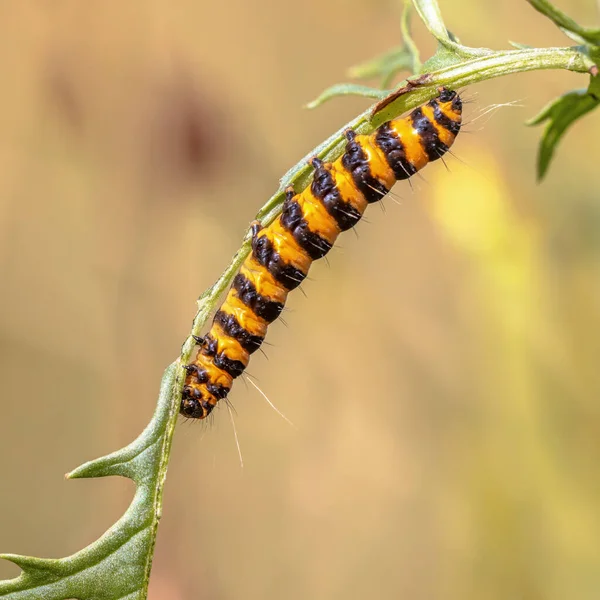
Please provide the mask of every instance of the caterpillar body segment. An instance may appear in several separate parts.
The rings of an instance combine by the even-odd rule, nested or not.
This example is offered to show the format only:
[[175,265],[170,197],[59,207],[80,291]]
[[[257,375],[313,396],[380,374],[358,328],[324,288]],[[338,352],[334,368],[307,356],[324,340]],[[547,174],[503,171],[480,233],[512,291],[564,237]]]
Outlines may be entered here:
[[388,193],[397,180],[407,179],[432,161],[439,158],[449,150],[461,128],[462,103],[458,93],[441,87],[438,97],[412,111],[409,115],[386,122],[370,135],[360,135],[350,129],[345,132],[347,140],[344,154],[330,164],[315,157],[310,162],[315,171],[311,184],[298,194],[288,187],[280,216],[266,228],[255,222],[252,226],[252,251],[236,276],[225,300],[215,315],[210,331],[202,338],[197,338],[199,349],[194,361],[185,367],[187,373],[182,395],[180,413],[186,417],[201,419],[207,417],[220,400],[227,396],[235,378],[240,376],[248,364],[250,355],[262,345],[269,324],[278,318],[285,304],[289,292],[299,286],[307,275],[313,261],[325,256],[335,243],[340,233],[353,227],[360,219],[369,204],[379,200]]

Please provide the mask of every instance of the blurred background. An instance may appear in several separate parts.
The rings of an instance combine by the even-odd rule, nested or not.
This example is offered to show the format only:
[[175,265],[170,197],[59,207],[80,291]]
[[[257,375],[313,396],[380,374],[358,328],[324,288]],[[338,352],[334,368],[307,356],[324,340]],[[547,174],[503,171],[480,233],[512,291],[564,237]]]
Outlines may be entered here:
[[[562,143],[545,182],[535,182],[535,155],[541,131],[522,124],[559,93],[587,85],[586,78],[561,71],[511,76],[464,89],[466,126],[446,163],[430,165],[419,178],[393,188],[397,201],[371,208],[356,235],[344,235],[328,259],[315,264],[302,293],[291,294],[286,318],[270,327],[266,357],[256,354],[249,369],[267,395],[298,427],[290,427],[241,379],[231,394],[244,461],[241,469],[228,412],[221,407],[212,426],[182,421],[176,432],[150,591],[151,600],[358,598],[577,600],[597,599],[600,587],[600,200],[597,182],[600,115],[593,113],[575,126]],[[163,368],[177,357],[195,313],[195,300],[223,271],[255,212],[277,188],[278,178],[307,152],[367,106],[363,99],[339,99],[311,112],[301,108],[327,86],[346,79],[346,69],[399,43],[399,5],[393,0],[307,0],[302,3],[182,0],[19,2],[0,3],[0,68],[3,78],[0,118],[0,457],[0,551],[50,557],[67,556],[93,541],[122,514],[132,498],[133,484],[119,479],[64,481],[63,474],[81,463],[129,443],[143,428],[153,412]],[[447,25],[468,45],[506,48],[508,40],[539,46],[568,45],[570,41],[522,0],[494,3],[441,1]],[[598,23],[593,1],[579,0],[564,6],[580,23]],[[425,58],[435,47],[420,23],[415,23],[415,38]],[[513,101],[518,104],[477,120],[488,105]],[[17,567],[0,561],[0,578],[17,576]]]

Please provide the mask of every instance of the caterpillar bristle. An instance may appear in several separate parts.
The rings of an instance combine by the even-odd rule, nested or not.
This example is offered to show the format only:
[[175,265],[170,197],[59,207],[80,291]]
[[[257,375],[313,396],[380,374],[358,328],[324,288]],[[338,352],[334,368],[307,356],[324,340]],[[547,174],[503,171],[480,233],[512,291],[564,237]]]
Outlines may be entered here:
[[281,316],[289,291],[298,288],[307,275],[313,261],[324,257],[334,245],[340,233],[355,227],[369,204],[382,200],[397,180],[409,180],[429,163],[443,157],[452,145],[462,126],[462,100],[457,92],[440,86],[438,96],[405,116],[384,123],[370,135],[362,135],[349,128],[344,132],[347,141],[344,154],[332,163],[314,157],[309,160],[314,172],[310,185],[298,194],[291,186],[286,189],[282,212],[274,222],[264,228],[257,220],[251,224],[252,250],[235,279],[224,302],[215,315],[211,329],[204,337],[193,336],[199,347],[195,360],[185,367],[186,377],[181,400],[181,415],[194,419],[203,419],[209,416],[220,400],[226,400],[234,380],[245,371],[251,355],[262,345],[269,324]]

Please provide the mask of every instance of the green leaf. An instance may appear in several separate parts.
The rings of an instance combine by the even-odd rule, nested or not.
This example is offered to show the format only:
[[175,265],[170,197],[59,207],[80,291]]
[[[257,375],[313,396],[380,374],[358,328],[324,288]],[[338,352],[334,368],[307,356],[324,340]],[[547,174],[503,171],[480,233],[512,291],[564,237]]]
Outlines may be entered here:
[[449,67],[453,65],[457,65],[464,62],[464,58],[458,54],[451,48],[438,44],[438,48],[435,54],[428,59],[422,66],[422,72],[427,73],[440,70]]
[[443,44],[451,42],[449,35],[443,20],[439,6],[436,0],[413,0],[415,8],[429,31],[439,42]]
[[396,48],[390,51],[352,67],[348,71],[349,76],[356,79],[366,79],[382,77],[382,87],[388,87],[391,81],[396,74],[402,71],[406,71],[413,72],[413,57],[407,48],[405,46]]
[[362,85],[354,84],[335,84],[324,91],[315,99],[307,104],[306,108],[312,109],[335,97],[349,95],[357,95],[370,98],[380,99],[389,94],[389,90],[383,90]]
[[590,78],[590,82],[587,91],[588,94],[592,96],[598,101],[600,98],[600,74],[597,67],[594,72],[597,73]]
[[[420,17],[429,31],[438,41],[440,46],[446,49],[446,54],[454,53],[459,58],[479,57],[492,54],[491,50],[484,48],[471,48],[460,44],[455,36],[448,31],[443,21],[437,0],[413,0],[414,5]],[[422,67],[421,72],[426,72],[426,64]]]
[[405,48],[412,58],[412,63],[410,72],[414,74],[420,72],[421,67],[420,54],[418,49],[413,40],[410,28],[411,9],[412,5],[410,0],[405,0],[404,8],[401,21],[401,32]]
[[388,88],[398,72],[407,71],[412,74],[417,73],[421,66],[418,50],[410,34],[410,20],[411,4],[408,0],[404,5],[401,22],[401,29],[403,41],[403,45],[393,49],[381,55],[352,67],[348,71],[349,77],[362,79],[382,77],[381,88]]
[[146,598],[157,528],[161,513],[162,497],[172,436],[178,413],[178,403],[175,399],[177,372],[182,370],[178,361],[168,367],[163,376],[158,404],[153,418],[139,437],[128,446],[109,455],[84,464],[67,475],[69,479],[118,475],[132,479],[136,484],[136,490],[132,503],[124,515],[98,540],[72,556],[59,559],[44,559],[8,554],[0,555],[20,567],[23,571],[17,578],[0,582],[0,597],[12,600],[125,600],[142,600]]
[[350,69],[350,76],[362,78],[373,77],[383,77],[383,87],[388,87],[396,74],[403,70],[407,70],[414,74],[418,73],[422,74],[441,69],[463,62],[467,59],[492,55],[493,50],[472,48],[461,45],[456,37],[446,29],[436,0],[413,0],[418,13],[428,29],[438,41],[438,48],[435,55],[428,59],[425,63],[421,64],[418,51],[411,37],[409,24],[410,14],[410,4],[406,2],[401,24],[403,39],[403,45],[375,58],[360,64]]
[[523,44],[509,40],[509,44],[513,47],[517,49],[530,49],[533,47],[532,46],[524,44]]
[[580,25],[556,7],[551,4],[548,0],[527,0],[537,11],[545,15],[557,25],[567,35],[579,43],[586,42],[596,46],[600,45],[600,28],[587,28]]
[[[118,600],[143,600],[146,596],[157,527],[161,515],[162,497],[172,436],[176,421],[184,371],[179,367],[188,363],[196,344],[191,334],[183,345],[181,358],[166,369],[162,382],[158,406],[152,420],[140,437],[126,448],[82,466],[71,473],[69,478],[96,477],[118,475],[132,478],[137,485],[134,498],[126,514],[97,541],[70,557],[59,559],[42,559],[6,554],[0,556],[20,566],[23,571],[16,579],[0,582],[0,597],[9,600]],[[387,92],[361,86],[340,86],[336,89],[382,100],[353,119],[312,150],[284,175],[279,188],[259,211],[257,217],[264,226],[273,222],[281,212],[287,186],[291,185],[298,191],[309,185],[312,177],[310,158],[317,156],[330,162],[341,156],[346,145],[345,130],[350,128],[361,134],[370,134],[383,122],[414,108],[436,95],[438,86],[459,87],[514,73],[545,69],[563,69],[581,73],[590,72],[597,68],[589,58],[595,56],[591,48],[585,53],[576,48],[539,48],[494,52],[463,47],[446,31],[442,50],[451,53],[451,60],[462,52],[467,59],[407,81],[387,99]],[[220,278],[199,300],[199,308],[193,323],[192,334],[198,335],[222,295],[229,286],[251,249],[250,237],[248,232],[241,246]],[[597,103],[599,81],[595,78],[587,93]],[[437,4],[421,0],[421,6],[437,6]]]
[[537,165],[537,179],[542,179],[545,175],[558,144],[569,127],[575,122],[600,104],[600,95],[596,95],[594,91],[598,85],[599,77],[593,77],[589,90],[574,90],[558,98],[550,103],[535,117],[526,123],[531,126],[537,125],[547,121],[540,143]]

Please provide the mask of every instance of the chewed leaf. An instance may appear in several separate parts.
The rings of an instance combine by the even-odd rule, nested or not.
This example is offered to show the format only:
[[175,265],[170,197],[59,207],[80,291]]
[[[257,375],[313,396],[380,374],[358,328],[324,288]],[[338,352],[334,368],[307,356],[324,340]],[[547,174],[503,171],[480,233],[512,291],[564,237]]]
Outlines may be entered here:
[[120,475],[133,479],[137,486],[133,501],[124,515],[98,540],[72,556],[59,559],[44,559],[8,554],[0,555],[20,567],[23,571],[17,578],[0,582],[0,597],[12,600],[142,600],[146,598],[150,568],[162,502],[162,493],[173,432],[178,412],[178,403],[173,401],[178,365],[178,361],[167,368],[163,377],[158,405],[151,421],[139,437],[128,446],[114,453],[87,463],[68,474],[68,478],[98,477]]
[[538,179],[542,179],[546,173],[556,147],[567,130],[573,123],[598,106],[600,99],[589,90],[574,90],[560,97],[549,104],[535,117],[526,123],[531,126],[537,125],[547,121],[540,143],[538,154],[537,169]]
[[357,95],[370,98],[380,99],[389,94],[389,90],[383,90],[362,85],[354,84],[337,84],[328,88],[315,99],[307,104],[306,107],[310,109],[316,108],[325,102],[337,96],[352,95]]

